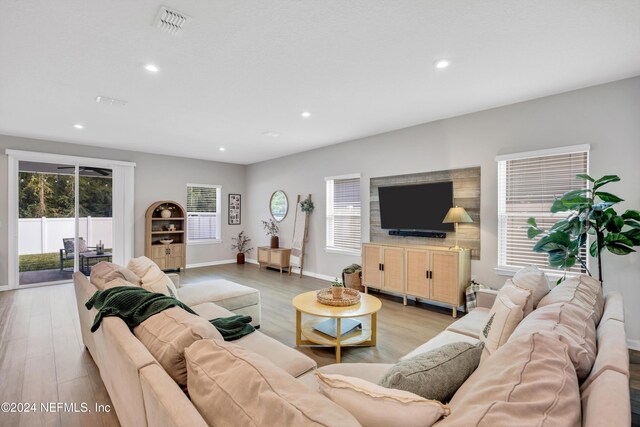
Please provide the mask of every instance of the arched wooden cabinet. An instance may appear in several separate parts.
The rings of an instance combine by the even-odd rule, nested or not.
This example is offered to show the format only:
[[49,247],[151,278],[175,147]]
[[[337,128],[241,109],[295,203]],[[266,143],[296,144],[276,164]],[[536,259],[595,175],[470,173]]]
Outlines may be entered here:
[[[163,270],[174,270],[186,267],[186,229],[187,225],[185,209],[178,203],[173,201],[159,201],[154,203],[147,209],[145,217],[145,256],[151,259]],[[161,242],[171,240],[173,242],[166,244]]]

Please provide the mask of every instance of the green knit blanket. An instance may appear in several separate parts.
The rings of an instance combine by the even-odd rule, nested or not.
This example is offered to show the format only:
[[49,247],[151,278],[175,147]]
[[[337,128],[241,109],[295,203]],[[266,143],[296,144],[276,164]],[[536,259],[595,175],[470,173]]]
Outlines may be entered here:
[[[99,327],[104,317],[115,316],[121,318],[131,330],[143,322],[148,318],[169,308],[177,306],[192,314],[198,315],[187,306],[175,298],[157,293],[153,293],[139,287],[121,286],[96,292],[85,304],[87,310],[95,307],[98,311],[90,331],[95,332]],[[221,334],[225,340],[229,341],[238,339],[256,330],[250,324],[251,316],[235,315],[225,318],[218,318],[209,321]]]

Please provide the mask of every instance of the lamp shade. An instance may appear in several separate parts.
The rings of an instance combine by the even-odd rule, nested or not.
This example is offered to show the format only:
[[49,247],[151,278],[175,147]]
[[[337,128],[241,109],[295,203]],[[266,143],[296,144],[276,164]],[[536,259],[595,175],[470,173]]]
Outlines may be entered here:
[[464,208],[455,206],[457,207],[450,208],[448,212],[443,221],[443,223],[472,223],[473,221]]

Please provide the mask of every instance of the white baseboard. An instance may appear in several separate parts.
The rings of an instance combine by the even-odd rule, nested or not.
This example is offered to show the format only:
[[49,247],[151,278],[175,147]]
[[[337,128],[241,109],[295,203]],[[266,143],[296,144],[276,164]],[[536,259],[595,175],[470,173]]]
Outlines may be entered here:
[[640,351],[640,340],[628,339],[627,340],[627,345],[629,349],[633,350]]
[[[308,271],[307,270],[303,270],[303,275],[306,276],[315,278],[327,281],[332,281],[335,277]],[[259,264],[257,260],[258,259],[246,259],[247,264],[248,263],[255,264]],[[292,270],[292,274],[296,273],[299,274],[299,267],[293,267]]]
[[199,263],[188,264],[187,263],[186,268],[194,268],[211,266],[227,264],[236,263],[236,259],[229,259],[225,260],[214,261]]

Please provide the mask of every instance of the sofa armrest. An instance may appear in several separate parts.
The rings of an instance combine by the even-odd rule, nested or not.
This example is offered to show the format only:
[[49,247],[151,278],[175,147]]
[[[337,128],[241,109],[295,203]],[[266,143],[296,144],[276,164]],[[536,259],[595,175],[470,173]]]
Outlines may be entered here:
[[180,277],[178,274],[174,273],[169,273],[167,274],[166,274],[172,281],[174,284],[176,288],[180,288]]
[[483,308],[491,309],[494,303],[496,297],[498,293],[498,290],[490,289],[481,289],[476,292],[476,307]]

